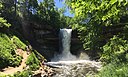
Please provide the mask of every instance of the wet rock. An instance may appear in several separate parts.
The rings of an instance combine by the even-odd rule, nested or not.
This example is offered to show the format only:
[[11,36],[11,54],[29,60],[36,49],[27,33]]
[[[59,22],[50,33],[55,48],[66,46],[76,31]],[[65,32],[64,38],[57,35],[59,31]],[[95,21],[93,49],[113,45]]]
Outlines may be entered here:
[[52,70],[53,69],[45,65],[44,64],[41,68],[40,66],[40,69],[36,71],[32,71],[34,72],[33,77],[52,77],[52,76],[54,73],[54,71]]

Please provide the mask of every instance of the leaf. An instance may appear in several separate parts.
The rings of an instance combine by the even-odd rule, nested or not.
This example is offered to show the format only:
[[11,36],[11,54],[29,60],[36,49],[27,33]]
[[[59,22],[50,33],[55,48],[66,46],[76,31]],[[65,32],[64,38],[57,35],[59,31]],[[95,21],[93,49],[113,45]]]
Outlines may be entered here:
[[110,4],[114,5],[113,4],[117,2],[117,0],[111,0],[110,3]]
[[5,18],[0,17],[0,27],[10,27],[12,25],[6,22],[8,21],[4,19]]

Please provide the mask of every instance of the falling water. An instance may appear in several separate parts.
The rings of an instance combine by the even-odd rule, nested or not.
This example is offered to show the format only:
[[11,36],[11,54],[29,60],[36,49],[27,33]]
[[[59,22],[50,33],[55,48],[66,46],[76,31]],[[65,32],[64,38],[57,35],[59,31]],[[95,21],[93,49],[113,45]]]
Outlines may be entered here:
[[55,53],[55,57],[51,60],[54,61],[63,61],[76,60],[77,59],[76,56],[75,56],[70,53],[70,49],[71,37],[72,29],[60,29],[59,38],[59,47],[60,45],[59,50],[61,53],[62,54],[58,54],[56,55]]
[[74,60],[77,58],[75,56],[70,53],[70,47],[71,39],[71,35],[72,29],[60,29],[59,40],[60,38],[60,52],[62,52],[61,57],[60,55],[60,60]]
[[60,45],[59,43],[60,47],[60,51],[63,53],[61,54],[70,53],[70,49],[71,35],[72,29],[60,29],[59,37]]
[[54,67],[55,72],[56,70],[56,75],[52,76],[55,77],[84,77],[88,74],[93,74],[94,72],[98,72],[97,71],[101,66],[99,62],[91,61],[89,59],[88,55],[83,55],[82,53],[82,56],[87,57],[83,59],[85,60],[79,60],[82,58],[76,58],[76,56],[72,55],[70,52],[71,35],[72,29],[60,29],[59,39],[60,41],[60,50],[61,54],[57,55],[54,56],[56,57],[52,59],[52,62],[44,63],[47,65]]

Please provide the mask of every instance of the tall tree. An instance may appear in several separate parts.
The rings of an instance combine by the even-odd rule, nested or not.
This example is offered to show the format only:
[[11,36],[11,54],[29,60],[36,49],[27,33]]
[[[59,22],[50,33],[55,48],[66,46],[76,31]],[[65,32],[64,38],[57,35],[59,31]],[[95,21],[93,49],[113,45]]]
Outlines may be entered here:
[[[73,28],[78,30],[80,35],[80,39],[83,41],[83,45],[86,50],[97,51],[101,51],[103,45],[105,45],[108,41],[111,38],[115,35],[119,35],[121,37],[125,39],[127,39],[127,37],[124,32],[127,32],[127,28],[126,27],[128,23],[128,20],[126,20],[128,17],[128,8],[127,10],[128,5],[128,1],[126,0],[66,0],[66,3],[71,10],[73,11],[75,15],[73,19],[74,20],[74,24],[72,26]],[[125,36],[122,36],[123,35]]]

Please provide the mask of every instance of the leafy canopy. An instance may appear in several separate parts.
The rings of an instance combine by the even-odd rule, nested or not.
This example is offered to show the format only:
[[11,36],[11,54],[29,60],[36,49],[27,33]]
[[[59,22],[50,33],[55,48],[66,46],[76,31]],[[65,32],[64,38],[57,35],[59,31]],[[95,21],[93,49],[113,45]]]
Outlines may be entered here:
[[127,18],[128,12],[127,8],[128,4],[128,1],[126,0],[66,0],[66,3],[69,7],[73,11],[75,15],[73,19],[73,21],[72,28],[78,30],[79,32],[79,36],[83,43],[84,48],[87,50],[95,51],[99,51],[106,42],[112,37],[113,37],[114,33],[117,34],[119,34],[120,31],[124,31],[123,30],[117,31],[117,25],[119,29],[120,28],[123,27],[128,24],[128,20],[126,20]]
[[81,21],[81,22],[89,18],[90,18],[90,21],[88,23],[89,25],[93,24],[97,25],[98,24],[104,26],[109,26],[119,22],[120,21],[120,17],[128,14],[127,5],[128,7],[128,1],[126,0],[95,0],[97,1],[93,0],[66,0],[69,7],[71,7],[71,8],[74,12],[75,13],[75,17],[78,18],[76,19]]

